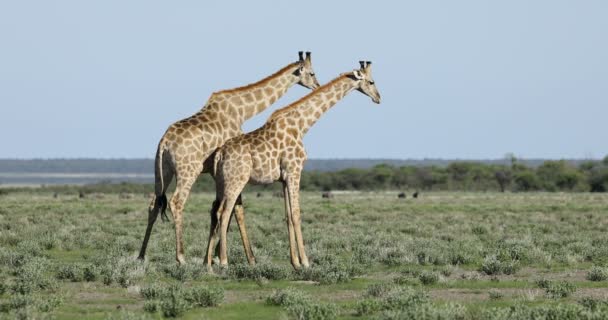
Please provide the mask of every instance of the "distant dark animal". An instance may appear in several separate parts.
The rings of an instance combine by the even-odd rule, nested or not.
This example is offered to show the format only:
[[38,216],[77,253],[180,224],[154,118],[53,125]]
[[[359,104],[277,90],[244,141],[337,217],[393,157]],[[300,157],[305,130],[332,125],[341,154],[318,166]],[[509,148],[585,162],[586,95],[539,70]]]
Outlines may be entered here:
[[82,191],[80,191],[79,194],[79,198],[83,199],[84,197],[85,199],[85,193]]
[[414,192],[412,196],[414,197],[412,198],[418,198],[419,193],[418,192],[417,190],[416,192]]
[[257,198],[261,198],[263,196],[261,192],[258,192],[256,195]]
[[53,198],[57,199],[58,198],[58,194],[56,191],[53,195]]
[[325,192],[322,193],[322,198],[326,198],[329,199],[334,197],[333,193],[329,191]]
[[406,194],[403,192],[402,192],[398,194],[398,198],[404,198],[402,199],[406,198]]

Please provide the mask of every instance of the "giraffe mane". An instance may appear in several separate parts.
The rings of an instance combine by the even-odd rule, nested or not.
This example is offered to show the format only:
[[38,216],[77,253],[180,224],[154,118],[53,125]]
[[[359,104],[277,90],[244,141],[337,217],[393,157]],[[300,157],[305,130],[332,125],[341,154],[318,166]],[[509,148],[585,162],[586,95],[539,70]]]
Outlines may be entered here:
[[329,87],[333,84],[339,81],[352,74],[352,72],[346,72],[348,73],[343,73],[329,82],[325,84],[308,94],[296,101],[292,103],[287,106],[277,110],[272,113],[268,120],[275,119],[279,116],[290,111],[307,100],[313,97],[317,94],[325,91]]
[[301,63],[299,62],[293,62],[295,63],[291,63],[273,74],[263,79],[253,83],[243,86],[235,88],[222,90],[214,93],[214,95],[218,94],[233,93],[240,91],[245,90],[264,84],[281,75],[281,74],[289,69],[299,65]]

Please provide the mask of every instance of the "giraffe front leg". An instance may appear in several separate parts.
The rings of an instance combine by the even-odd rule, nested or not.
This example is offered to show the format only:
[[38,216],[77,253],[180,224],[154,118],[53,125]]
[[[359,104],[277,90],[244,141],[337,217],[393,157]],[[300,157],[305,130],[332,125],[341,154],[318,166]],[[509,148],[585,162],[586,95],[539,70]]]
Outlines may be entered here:
[[297,247],[299,258],[301,263],[305,268],[309,268],[309,262],[305,250],[303,238],[301,228],[301,215],[299,197],[299,190],[300,174],[293,174],[288,180],[287,186],[289,191],[289,202],[290,206],[294,232],[295,234],[295,240]]
[[299,269],[301,265],[299,257],[297,253],[297,247],[295,237],[294,226],[291,211],[289,192],[287,182],[285,182],[283,188],[285,205],[286,221],[288,229],[289,242],[290,248],[290,253],[291,263],[294,269]]

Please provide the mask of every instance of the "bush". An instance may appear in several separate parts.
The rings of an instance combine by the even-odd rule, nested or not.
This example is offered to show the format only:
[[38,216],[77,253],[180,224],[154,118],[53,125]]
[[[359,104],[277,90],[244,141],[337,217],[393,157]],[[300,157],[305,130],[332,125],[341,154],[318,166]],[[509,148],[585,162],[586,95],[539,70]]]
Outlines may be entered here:
[[251,266],[247,264],[237,264],[228,268],[228,275],[233,278],[240,279],[246,279],[255,280],[260,278],[264,278],[270,280],[281,280],[288,279],[292,272],[290,268],[284,267],[278,265],[270,264],[258,264]]
[[542,306],[534,306],[518,305],[507,308],[493,308],[484,310],[481,315],[480,319],[495,320],[516,320],[539,319],[553,319],[558,320],[579,319],[596,320],[605,319],[608,314],[605,310],[600,309],[596,310],[590,310],[582,306],[571,304],[556,304],[558,305]]
[[194,307],[208,307],[220,305],[224,298],[224,289],[217,287],[197,286],[190,288],[184,288],[180,285],[176,284],[166,287],[159,284],[153,284],[144,287],[140,290],[140,294],[146,301],[144,304],[144,311],[154,313],[160,310],[165,317],[178,317],[187,310]]
[[522,172],[518,172],[515,176],[514,180],[515,184],[516,191],[533,191],[541,189],[541,184],[537,176],[533,172],[529,171],[524,171]]
[[425,285],[431,285],[437,283],[439,280],[439,276],[437,273],[429,271],[423,271],[418,277],[421,283]]
[[395,285],[391,284],[383,283],[376,283],[378,284],[373,284],[367,287],[366,291],[364,295],[364,296],[369,297],[381,297],[385,296],[396,288]]
[[98,278],[98,272],[96,267],[92,265],[87,265],[89,266],[85,266],[83,270],[83,279],[88,282],[92,282],[97,280],[96,279]]
[[209,287],[201,286],[190,289],[186,296],[188,300],[192,305],[200,307],[210,307],[219,305],[223,301],[224,297],[224,291],[222,288],[214,287]]
[[608,270],[605,268],[597,266],[595,266],[591,268],[586,277],[588,280],[593,281],[604,281],[608,280]]
[[162,286],[155,283],[152,284],[146,287],[141,288],[140,293],[140,294],[144,299],[149,300],[160,299],[165,296],[167,295],[167,291],[165,287]]
[[182,290],[180,286],[174,285],[169,288],[166,295],[161,301],[160,306],[163,316],[168,317],[176,317],[180,316],[190,307],[185,297],[184,291]]
[[161,310],[160,309],[159,302],[156,300],[147,300],[149,301],[145,301],[144,304],[143,308],[145,312],[154,313],[155,313]]
[[302,292],[292,288],[285,289],[276,291],[270,296],[266,300],[268,304],[280,306],[284,308],[296,319],[309,319],[313,320],[332,319],[337,316],[337,307],[333,304],[326,304],[315,301],[307,295]]
[[315,281],[324,284],[331,284],[347,282],[353,279],[358,272],[359,271],[354,264],[346,264],[341,262],[337,262],[331,265],[316,265],[312,267],[302,269],[297,271],[296,277],[301,280]]
[[69,280],[73,282],[79,282],[83,280],[84,278],[83,270],[77,265],[70,264],[68,265],[64,265],[60,266],[56,274],[56,278],[60,280]]
[[422,320],[463,320],[466,316],[466,308],[462,305],[451,303],[439,306],[428,303],[424,304],[416,305],[409,308],[385,311],[376,319],[389,320],[411,319]]
[[16,276],[10,290],[14,293],[23,294],[27,294],[41,290],[52,290],[56,288],[57,284],[55,280],[45,274],[45,270],[47,270],[49,262],[43,258],[34,258],[23,266],[17,269],[15,273]]
[[497,290],[492,290],[489,292],[489,296],[490,300],[498,300],[503,298],[504,296],[505,295],[501,292]]
[[488,275],[508,274],[513,274],[517,272],[519,268],[519,265],[517,261],[504,258],[502,259],[506,259],[506,261],[499,259],[496,255],[486,256],[479,270],[479,271],[483,272]]
[[576,286],[573,284],[566,281],[558,281],[554,282],[550,282],[545,289],[546,294],[551,298],[556,299],[569,297],[569,296],[576,291]]

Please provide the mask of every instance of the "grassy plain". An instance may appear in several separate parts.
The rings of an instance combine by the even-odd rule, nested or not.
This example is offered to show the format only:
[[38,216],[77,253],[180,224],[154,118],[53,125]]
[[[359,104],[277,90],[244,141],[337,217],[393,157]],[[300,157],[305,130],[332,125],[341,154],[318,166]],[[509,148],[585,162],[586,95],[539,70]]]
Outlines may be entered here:
[[0,318],[123,319],[158,318],[175,316],[187,319],[321,319],[328,318],[351,319],[603,319],[608,318],[608,194],[566,193],[424,193],[417,199],[397,199],[397,193],[337,193],[333,199],[322,199],[320,193],[302,193],[303,231],[308,253],[314,265],[308,270],[294,272],[289,264],[287,231],[284,220],[283,200],[268,193],[259,198],[254,194],[244,194],[248,231],[258,263],[255,267],[247,266],[236,224],[229,231],[229,267],[209,274],[202,261],[208,236],[211,194],[193,194],[188,202],[184,217],[187,266],[177,267],[174,260],[174,236],[172,223],[157,222],[153,231],[145,264],[135,260],[146,225],[148,199],[142,195],[92,194],[81,200],[74,194],[20,193],[0,194]]

